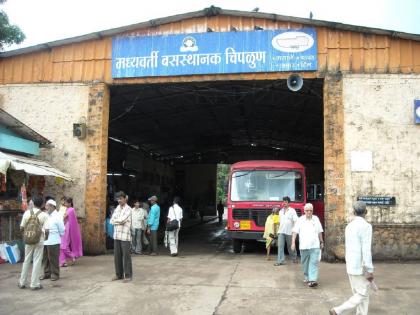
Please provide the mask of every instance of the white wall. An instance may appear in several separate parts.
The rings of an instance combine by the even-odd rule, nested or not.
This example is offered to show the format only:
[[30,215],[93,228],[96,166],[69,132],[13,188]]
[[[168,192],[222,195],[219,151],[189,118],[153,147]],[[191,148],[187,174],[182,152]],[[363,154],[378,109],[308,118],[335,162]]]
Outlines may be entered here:
[[73,137],[73,123],[82,122],[87,116],[89,86],[81,84],[28,84],[24,85],[6,85],[0,86],[0,107],[52,142],[53,149],[41,149],[40,156],[53,166],[71,175],[75,179],[73,183],[65,182],[61,184],[50,178],[47,179],[44,194],[59,197],[63,195],[73,197],[78,216],[85,216],[85,210],[84,204],[85,196],[86,174],[86,146],[84,141]]
[[[350,214],[352,204],[358,196],[368,195],[387,196],[395,196],[397,205],[389,207],[368,206],[368,219],[374,223],[420,223],[420,125],[414,125],[413,113],[414,99],[420,99],[420,75],[345,75],[343,79],[344,127],[346,167],[345,172],[345,203],[346,211]],[[351,151],[372,151],[373,171],[363,172],[351,172]]]

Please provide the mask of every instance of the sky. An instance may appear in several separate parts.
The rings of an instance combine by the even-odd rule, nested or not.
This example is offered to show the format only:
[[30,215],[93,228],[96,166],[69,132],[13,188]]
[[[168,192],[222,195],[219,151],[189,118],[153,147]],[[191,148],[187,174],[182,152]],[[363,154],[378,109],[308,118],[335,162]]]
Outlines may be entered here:
[[308,18],[310,13],[313,12],[313,19],[338,22],[348,24],[379,28],[409,33],[420,34],[420,0],[414,0],[286,0],[194,0],[82,0],[9,0],[0,7],[8,14],[10,22],[19,26],[26,36],[26,40],[21,44],[8,47],[4,50],[11,50],[114,28],[142,22],[152,19],[201,10],[212,5],[227,9],[243,11],[251,11],[258,6],[260,12],[291,16]]

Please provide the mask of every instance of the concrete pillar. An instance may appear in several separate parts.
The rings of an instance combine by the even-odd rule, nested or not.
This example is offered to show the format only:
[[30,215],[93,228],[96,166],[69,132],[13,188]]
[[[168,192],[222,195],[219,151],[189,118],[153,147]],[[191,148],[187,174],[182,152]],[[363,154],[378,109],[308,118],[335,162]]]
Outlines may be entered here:
[[345,185],[344,177],[345,167],[344,144],[344,118],[343,95],[343,83],[341,74],[327,75],[324,82],[324,164],[325,180],[324,184],[325,188],[325,219],[326,253],[328,258],[332,259],[336,258],[343,259],[344,255],[345,201],[344,191]]
[[102,254],[106,252],[104,223],[106,215],[107,170],[108,148],[109,105],[110,99],[108,86],[102,82],[91,86],[89,92],[89,98],[87,124],[88,131],[86,141],[87,146],[86,183],[85,197],[86,219],[84,229],[84,249],[87,254]]

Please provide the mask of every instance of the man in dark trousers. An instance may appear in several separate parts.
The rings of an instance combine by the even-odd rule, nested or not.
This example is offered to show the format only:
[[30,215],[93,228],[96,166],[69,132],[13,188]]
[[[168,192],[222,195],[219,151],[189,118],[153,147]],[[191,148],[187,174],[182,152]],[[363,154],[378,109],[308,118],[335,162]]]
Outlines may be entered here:
[[217,206],[218,218],[219,224],[222,224],[223,222],[224,206],[222,202],[222,200],[220,200]]
[[132,280],[131,243],[132,240],[131,231],[132,208],[127,204],[127,198],[125,193],[121,191],[117,195],[119,204],[114,211],[112,216],[110,222],[114,227],[114,232],[113,236],[114,240],[114,261],[116,274],[112,279],[112,281],[124,279],[124,282],[128,282]]
[[48,233],[48,238],[44,242],[44,250],[43,259],[44,275],[40,276],[40,280],[51,279],[51,281],[58,281],[60,274],[59,261],[61,238],[64,234],[65,228],[63,221],[56,209],[56,203],[53,199],[49,199],[46,203],[45,207],[47,211],[48,217],[47,223]]
[[150,241],[150,245],[149,254],[153,256],[157,255],[157,234],[159,226],[160,212],[160,208],[158,204],[158,198],[155,196],[153,196],[148,199],[149,203],[150,201],[151,207],[150,212],[149,212],[147,220],[147,228],[146,232],[148,236]]

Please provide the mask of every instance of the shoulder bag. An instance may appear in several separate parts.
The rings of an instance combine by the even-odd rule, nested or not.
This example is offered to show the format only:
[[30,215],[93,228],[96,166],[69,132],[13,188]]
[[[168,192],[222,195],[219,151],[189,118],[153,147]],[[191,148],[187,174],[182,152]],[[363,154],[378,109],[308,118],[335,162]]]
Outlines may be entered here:
[[174,212],[175,219],[172,220],[167,223],[166,227],[166,231],[173,231],[179,228],[179,222],[177,218],[176,217],[176,212],[174,207],[172,207],[172,208]]

